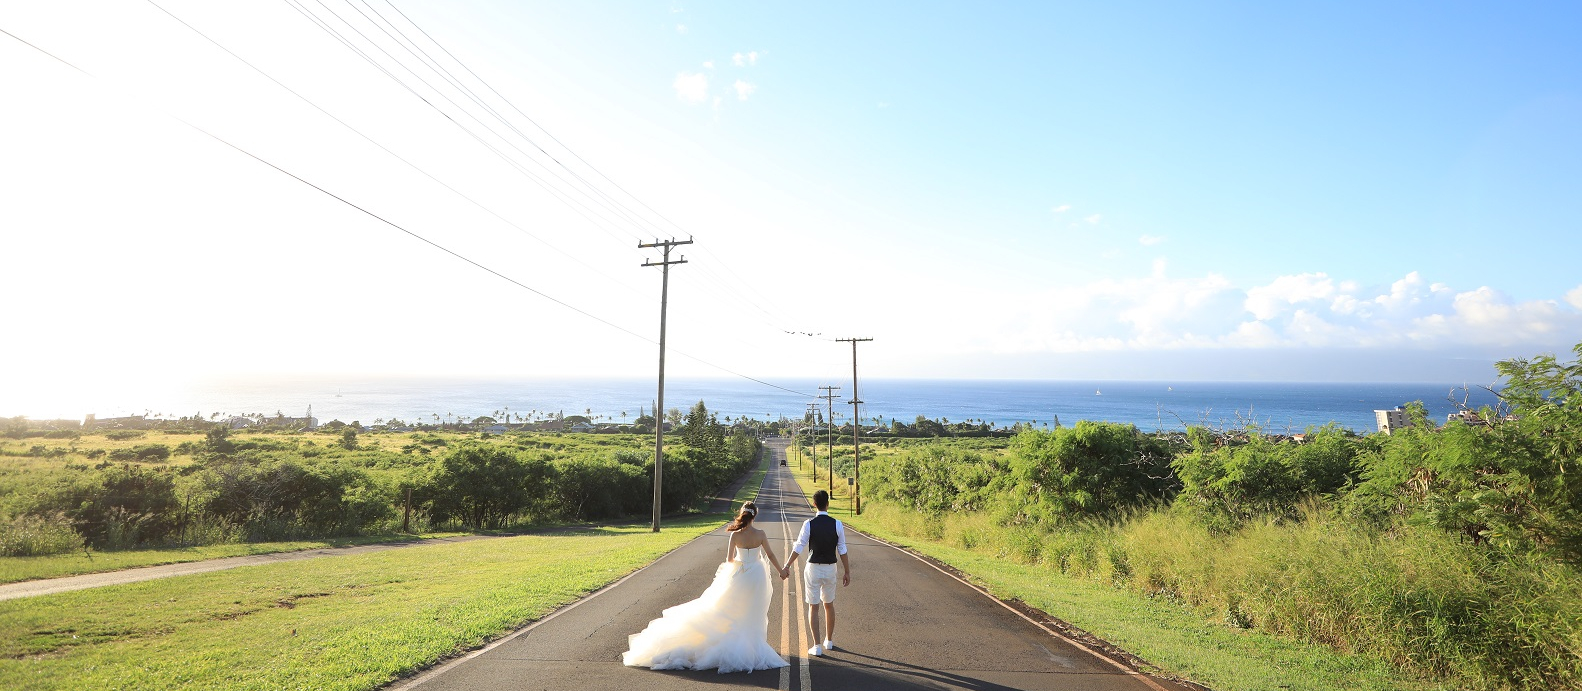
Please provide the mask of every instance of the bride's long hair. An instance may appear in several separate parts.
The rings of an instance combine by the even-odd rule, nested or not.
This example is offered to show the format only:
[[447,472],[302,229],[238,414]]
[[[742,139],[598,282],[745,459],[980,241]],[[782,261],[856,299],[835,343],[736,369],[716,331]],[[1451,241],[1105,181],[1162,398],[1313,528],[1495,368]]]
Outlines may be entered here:
[[727,532],[734,532],[750,525],[756,516],[757,508],[753,501],[747,501],[742,507],[739,513],[726,527]]

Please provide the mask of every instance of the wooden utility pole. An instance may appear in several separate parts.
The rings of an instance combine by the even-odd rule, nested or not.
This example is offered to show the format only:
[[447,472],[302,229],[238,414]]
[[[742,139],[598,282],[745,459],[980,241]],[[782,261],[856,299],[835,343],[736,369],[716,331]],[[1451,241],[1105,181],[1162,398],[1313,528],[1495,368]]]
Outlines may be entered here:
[[857,343],[872,341],[872,338],[848,338],[835,340],[839,342],[848,342],[852,343],[853,383],[852,397],[849,402],[853,407],[854,428],[853,432],[854,454],[854,480],[853,491],[854,513],[861,515],[860,492],[860,419],[858,406],[862,403],[857,394]]
[[[806,427],[812,432],[816,432],[817,408],[816,402],[808,402],[805,414],[809,423]],[[813,465],[814,476],[812,481],[817,482],[817,467],[816,462]],[[799,453],[799,468],[801,467],[802,461],[802,454]],[[810,433],[810,441],[815,438]]]
[[837,386],[823,386],[818,388],[825,391],[825,395],[819,397],[826,399],[827,409],[826,421],[829,453],[828,457],[829,467],[829,492],[833,500],[834,488],[833,441],[833,411],[832,404],[834,396],[833,392],[841,388]]
[[645,260],[643,267],[658,266],[662,268],[662,281],[657,396],[655,407],[655,431],[656,435],[654,465],[652,521],[652,532],[659,532],[661,525],[661,513],[663,462],[663,416],[666,326],[666,311],[668,299],[668,274],[670,266],[687,263],[684,256],[675,261],[669,260],[671,248],[681,245],[692,244],[693,240],[689,238],[685,241],[669,240],[638,244],[639,248],[662,248],[663,256],[662,261]]

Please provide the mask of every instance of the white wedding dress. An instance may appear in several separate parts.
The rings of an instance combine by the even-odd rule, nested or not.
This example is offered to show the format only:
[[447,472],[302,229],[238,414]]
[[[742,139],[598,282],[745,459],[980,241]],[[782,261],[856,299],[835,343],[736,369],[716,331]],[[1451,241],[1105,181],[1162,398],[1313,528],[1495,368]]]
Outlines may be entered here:
[[762,548],[737,549],[736,560],[720,564],[712,583],[699,598],[664,610],[661,618],[653,620],[642,632],[629,637],[629,649],[622,658],[625,665],[649,667],[655,670],[717,668],[719,673],[781,668],[789,664],[767,642],[768,610],[773,590],[770,570],[763,559]]

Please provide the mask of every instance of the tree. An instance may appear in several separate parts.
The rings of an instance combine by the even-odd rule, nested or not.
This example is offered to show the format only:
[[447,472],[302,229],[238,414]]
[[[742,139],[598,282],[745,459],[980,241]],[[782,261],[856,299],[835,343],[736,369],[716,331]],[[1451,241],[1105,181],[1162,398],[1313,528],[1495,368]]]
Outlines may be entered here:
[[1170,469],[1171,454],[1162,442],[1143,434],[1131,425],[1082,421],[1076,427],[1045,432],[1024,431],[1013,440],[1010,466],[1017,490],[1024,495],[1027,516],[1047,520],[1080,515],[1097,516],[1167,498],[1178,488]]
[[710,452],[720,451],[724,446],[724,430],[708,411],[703,400],[694,405],[686,416],[680,432],[683,440],[688,446]]
[[506,448],[476,443],[466,443],[457,446],[443,457],[425,493],[430,496],[433,516],[436,521],[458,518],[465,526],[475,529],[501,528],[511,516],[527,510],[543,492],[551,472],[548,462],[539,458],[526,459]]

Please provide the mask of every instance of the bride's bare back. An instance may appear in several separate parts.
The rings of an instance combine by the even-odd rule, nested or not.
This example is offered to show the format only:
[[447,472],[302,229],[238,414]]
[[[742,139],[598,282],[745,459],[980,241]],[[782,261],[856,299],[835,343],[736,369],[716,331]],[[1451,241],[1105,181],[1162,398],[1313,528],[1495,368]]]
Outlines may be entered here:
[[769,542],[764,531],[750,526],[746,526],[731,533],[727,555],[727,561],[735,560],[736,549],[750,549],[762,547],[771,564],[778,570],[780,563]]

